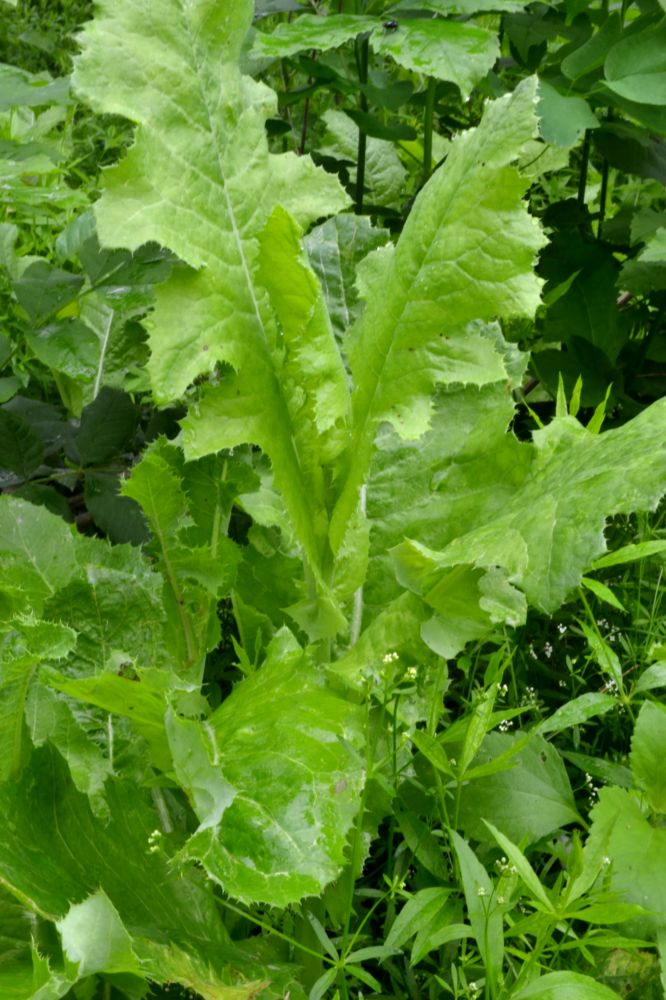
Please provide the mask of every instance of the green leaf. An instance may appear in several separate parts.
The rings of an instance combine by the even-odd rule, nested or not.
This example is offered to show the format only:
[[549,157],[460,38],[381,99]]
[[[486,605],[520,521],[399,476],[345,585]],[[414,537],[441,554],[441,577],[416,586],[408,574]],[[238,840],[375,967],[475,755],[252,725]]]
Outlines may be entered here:
[[0,468],[13,472],[23,480],[27,480],[30,476],[41,464],[44,459],[45,451],[43,443],[28,423],[19,416],[5,409],[0,409]]
[[441,839],[434,836],[431,830],[409,809],[404,807],[398,803],[394,808],[394,812],[407,846],[421,865],[443,882],[448,877],[448,871],[447,864],[444,856],[443,843]]
[[[513,624],[521,607],[508,591],[497,590],[496,575],[484,577],[494,566],[503,568],[508,587],[520,588],[528,602],[550,612],[559,606],[604,545],[603,528],[606,515],[635,506],[653,509],[666,481],[666,460],[662,450],[653,444],[660,439],[666,406],[660,401],[624,427],[593,436],[572,417],[559,418],[533,434],[533,444],[520,444],[501,427],[489,464],[485,445],[483,468],[475,441],[456,441],[457,462],[444,451],[434,452],[449,418],[463,412],[460,393],[442,399],[442,410],[433,421],[433,430],[417,449],[397,448],[394,438],[382,459],[398,486],[390,503],[386,532],[381,539],[384,549],[409,533],[419,541],[399,544],[393,553],[403,584],[420,594],[434,608],[451,616],[444,624],[457,638],[456,581],[465,581],[470,597],[465,609],[466,618],[478,631],[503,618]],[[621,674],[611,647],[597,650],[598,636],[587,636],[603,669],[621,686]],[[423,503],[417,483],[442,482],[442,488]],[[448,544],[437,552],[420,543],[448,539]],[[375,513],[369,498],[368,512]]]
[[538,978],[526,987],[511,994],[511,1000],[617,1000],[618,994],[601,983],[589,977],[573,972],[554,972]]
[[656,554],[666,551],[666,540],[656,540],[628,545],[609,553],[594,561],[591,568],[595,570],[628,563],[644,559]]
[[77,975],[81,977],[99,972],[114,973],[141,973],[138,960],[132,949],[131,938],[113,904],[102,890],[87,897],[83,902],[71,906],[64,917],[55,923],[62,937],[62,943],[67,961],[77,966]]
[[84,495],[86,507],[92,516],[96,525],[114,543],[129,543],[137,545],[148,540],[149,534],[145,520],[138,505],[128,497],[119,496],[120,479],[117,473],[96,472],[88,471],[85,476]]
[[559,708],[549,717],[539,724],[537,731],[540,735],[562,732],[574,726],[582,725],[590,719],[603,715],[617,707],[617,700],[612,695],[594,692],[586,692],[563,705]]
[[[112,972],[122,966],[135,967],[132,952],[140,963],[142,976],[158,982],[176,981],[195,988],[199,979],[202,995],[228,1000],[248,1000],[258,988],[257,972],[262,979],[262,966],[252,968],[252,982],[238,983],[243,977],[234,969],[250,969],[237,948],[229,942],[210,893],[194,873],[171,870],[166,849],[149,850],[150,845],[161,841],[159,816],[135,786],[112,779],[106,783],[110,820],[102,823],[91,814],[86,798],[74,789],[58,756],[45,749],[34,752],[28,782],[3,786],[0,790],[2,815],[12,815],[12,824],[5,825],[0,846],[0,875],[4,883],[37,913],[59,923],[67,954],[85,970],[108,964]],[[91,933],[96,925],[101,934]]]
[[662,662],[658,662],[650,666],[642,672],[634,686],[634,693],[652,690],[656,688],[666,686],[666,663]]
[[624,35],[609,51],[604,64],[604,74],[608,87],[622,97],[633,101],[655,105],[666,105],[666,25],[659,24],[642,31]]
[[538,111],[540,119],[540,133],[546,141],[561,146],[568,147],[573,146],[584,131],[598,127],[599,121],[583,98],[578,96],[564,96],[544,80],[539,81],[539,100]]
[[151,675],[139,676],[139,682],[111,673],[91,677],[73,678],[66,677],[57,671],[41,668],[40,679],[44,684],[79,701],[96,706],[107,712],[128,718],[138,734],[146,740],[153,764],[164,771],[171,771],[172,763],[164,723],[166,706],[163,688],[153,684]]
[[167,725],[177,778],[190,794],[200,825],[181,852],[181,856],[199,860],[213,877],[233,896],[284,906],[306,895],[317,894],[342,870],[346,837],[358,808],[363,775],[361,767],[351,747],[360,743],[362,711],[328,691],[300,649],[278,637],[265,664],[239,685],[205,724],[186,720],[171,713]]
[[[533,257],[543,240],[536,222],[527,215],[522,197],[526,184],[511,164],[536,129],[534,80],[521,84],[513,95],[487,105],[479,128],[458,136],[446,161],[419,194],[395,249],[383,248],[367,257],[359,276],[367,306],[348,339],[348,354],[355,384],[351,457],[331,531],[334,550],[340,546],[370,461],[376,428],[381,420],[389,420],[404,438],[418,438],[427,429],[431,410],[430,393],[435,383],[463,382],[483,385],[506,377],[505,362],[495,340],[482,326],[470,327],[471,321],[503,315],[530,314],[539,302],[539,285],[532,272]],[[468,227],[470,210],[474,212],[475,228]],[[479,235],[483,232],[483,256],[479,255]],[[507,224],[497,229],[498,211]]]
[[20,773],[29,756],[29,740],[24,715],[26,703],[40,661],[47,656],[55,660],[65,657],[75,644],[75,633],[62,625],[38,621],[28,617],[15,620],[3,628],[0,640],[0,747],[0,782],[15,779]]
[[69,705],[53,691],[41,684],[34,684],[30,690],[25,707],[26,724],[33,744],[38,747],[48,741],[56,748],[66,762],[76,788],[89,797],[93,811],[102,817],[107,814],[104,796],[104,784],[113,771],[112,763],[77,722]]
[[312,267],[322,286],[332,326],[336,334],[343,334],[356,318],[360,308],[359,296],[356,287],[356,268],[362,259],[373,250],[386,243],[389,235],[387,230],[373,227],[367,216],[341,214],[312,229],[305,237],[304,244]]
[[77,381],[87,381],[92,379],[99,359],[100,349],[98,338],[87,324],[76,318],[65,318],[42,327],[36,331],[26,331],[26,342],[37,359],[55,372],[59,372]]
[[652,810],[658,813],[666,813],[666,778],[663,767],[663,756],[666,743],[666,707],[654,702],[645,702],[641,707],[634,729],[631,745],[630,763],[636,786],[643,791]]
[[250,56],[260,59],[275,58],[284,58],[308,49],[315,49],[325,51],[336,48],[364,32],[370,31],[377,27],[378,22],[375,18],[341,14],[330,15],[323,17],[310,14],[305,14],[288,22],[282,22],[270,33],[259,31],[255,33]]
[[599,792],[599,800],[592,811],[592,825],[586,849],[604,855],[610,866],[610,887],[617,895],[618,901],[636,904],[649,911],[650,916],[636,918],[630,925],[630,932],[642,936],[653,936],[658,929],[663,927],[666,910],[666,874],[663,863],[666,846],[666,829],[651,826],[641,811],[633,794],[621,788],[602,788]]
[[[277,208],[259,238],[260,254],[259,278],[269,294],[278,319],[288,354],[283,377],[297,383],[305,401],[299,413],[294,415],[295,432],[303,436],[297,440],[298,451],[306,461],[312,446],[303,431],[313,423],[319,434],[312,470],[307,474],[311,483],[318,480],[317,460],[329,465],[345,447],[350,404],[346,373],[334,339],[322,289],[301,248],[301,232],[287,213]],[[325,501],[322,481],[318,503],[323,505]]]
[[[578,816],[569,780],[561,758],[556,749],[539,736],[533,734],[528,745],[521,749],[501,772],[471,780],[461,791],[459,819],[461,827],[468,835],[483,841],[489,840],[484,820],[492,820],[499,831],[515,843],[533,843],[562,826],[577,820]],[[474,763],[478,765],[490,762],[521,739],[520,734],[489,733]]]
[[446,908],[451,892],[449,888],[433,887],[418,891],[408,899],[393,923],[385,942],[389,948],[399,948],[412,937],[419,933],[428,925],[436,924],[441,911]]
[[[166,611],[168,640],[179,670],[193,680],[202,675],[205,653],[218,642],[214,624],[217,594],[231,585],[239,557],[232,543],[224,546],[217,544],[215,553],[199,549],[200,561],[189,546],[184,546],[185,534],[194,524],[189,512],[189,500],[183,486],[182,473],[182,457],[179,451],[162,439],[158,439],[145,453],[121,487],[123,495],[133,498],[143,509],[155,539],[154,546],[159,556],[159,566],[164,576],[163,600]],[[197,581],[198,586],[192,587],[191,580]]]
[[523,853],[510,839],[505,836],[488,821],[484,821],[494,838],[516,869],[520,878],[534,899],[542,905],[548,913],[555,914],[555,910],[552,902],[534,870]]
[[139,413],[129,394],[107,387],[103,387],[93,402],[84,408],[78,432],[74,438],[83,465],[104,463],[126,447],[137,428]]
[[84,282],[83,277],[53,267],[43,260],[38,260],[28,266],[21,276],[13,284],[13,290],[19,303],[25,310],[31,322],[36,326],[56,313],[64,306],[76,298]]
[[622,612],[627,613],[626,609],[615,595],[610,588],[601,582],[589,577],[582,577],[581,584],[587,589],[594,593],[596,597],[618,610]]
[[588,40],[568,54],[561,62],[562,72],[570,79],[575,80],[588,74],[601,67],[605,60],[609,50],[619,39],[622,33],[622,26],[620,14],[616,11],[611,11],[602,21],[598,29],[594,31]]
[[502,914],[497,902],[492,883],[485,870],[468,844],[459,834],[451,829],[450,836],[458,861],[469,919],[485,969],[488,982],[495,984],[501,974],[504,952],[504,942]]
[[400,66],[411,71],[454,83],[465,98],[492,68],[500,53],[496,33],[473,23],[435,18],[425,19],[407,19],[400,21],[397,31],[387,31],[378,26],[370,37],[370,46],[379,55],[390,55]]
[[[269,154],[263,121],[276,113],[276,99],[266,86],[241,75],[237,65],[241,46],[251,21],[253,4],[246,0],[214,13],[200,0],[184,8],[178,0],[170,0],[161,7],[158,31],[150,11],[127,0],[104,3],[101,14],[86,26],[81,37],[83,50],[74,74],[76,88],[97,110],[122,114],[137,123],[136,140],[125,160],[105,173],[105,192],[95,208],[101,243],[135,249],[151,240],[173,251],[190,268],[178,268],[156,292],[156,306],[152,326],[150,372],[155,395],[161,403],[179,397],[196,377],[213,374],[221,363],[234,369],[204,395],[186,426],[184,441],[189,458],[248,442],[260,445],[271,455],[282,490],[311,564],[318,567],[320,543],[316,537],[322,513],[313,506],[316,492],[305,478],[294,442],[300,433],[294,422],[301,405],[295,387],[282,384],[283,343],[267,297],[258,280],[258,238],[278,203],[303,227],[348,205],[348,199],[336,179],[315,167],[307,157]],[[108,35],[118,38],[125,54],[123,63],[109,58]],[[164,94],[176,94],[168,115],[164,115]],[[182,330],[187,326],[189,350],[184,355]],[[156,73],[146,72],[147,58]],[[154,192],[145,199],[138,192]]]
[[[405,200],[407,174],[393,143],[370,135],[366,142],[366,165],[364,178],[366,198],[369,203],[397,209],[401,207]],[[329,108],[322,116],[327,130],[320,148],[320,153],[355,163],[357,158],[359,129],[366,131],[362,121],[352,121],[347,114]],[[384,243],[386,239],[371,239],[372,228],[366,219],[365,239],[367,251]],[[356,277],[356,267],[347,279],[354,301],[358,301],[358,293],[353,288]],[[334,231],[345,223],[337,220],[351,217],[339,216],[325,224]],[[350,184],[355,184],[357,176],[355,166],[348,167]],[[351,316],[347,314],[342,333],[349,327]],[[345,256],[349,256],[353,246],[345,250]],[[353,264],[358,264],[360,257],[356,257]],[[348,221],[347,230],[352,226]]]

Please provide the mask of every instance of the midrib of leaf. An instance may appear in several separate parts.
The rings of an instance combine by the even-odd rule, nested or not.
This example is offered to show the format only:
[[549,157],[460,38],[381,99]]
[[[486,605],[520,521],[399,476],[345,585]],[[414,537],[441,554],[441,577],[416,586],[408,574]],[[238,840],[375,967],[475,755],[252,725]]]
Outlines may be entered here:
[[93,400],[97,398],[101,385],[109,339],[114,317],[114,311],[110,309],[108,319],[102,334],[101,343],[100,357],[97,370],[93,388]]

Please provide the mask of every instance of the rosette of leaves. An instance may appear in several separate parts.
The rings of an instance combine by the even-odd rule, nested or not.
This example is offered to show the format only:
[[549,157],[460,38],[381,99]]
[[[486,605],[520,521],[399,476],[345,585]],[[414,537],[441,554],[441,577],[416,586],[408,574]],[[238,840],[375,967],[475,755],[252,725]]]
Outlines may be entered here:
[[[125,159],[110,170],[96,212],[101,245],[134,251],[149,241],[166,247],[183,262],[157,291],[150,333],[150,379],[157,403],[187,403],[179,445],[157,442],[133,471],[123,491],[142,506],[152,537],[144,551],[77,537],[55,517],[17,500],[4,499],[2,608],[8,662],[2,675],[2,721],[13,738],[1,812],[14,824],[0,843],[0,873],[13,894],[56,923],[69,961],[96,972],[192,982],[194,974],[178,966],[184,950],[199,967],[220,944],[193,860],[231,897],[281,906],[321,891],[347,864],[346,838],[358,815],[367,761],[362,708],[338,693],[340,676],[357,689],[402,654],[426,665],[497,627],[522,622],[528,602],[552,611],[605,547],[603,527],[609,513],[653,507],[665,489],[664,409],[659,402],[619,430],[599,434],[569,416],[562,398],[554,421],[523,443],[509,429],[525,358],[504,340],[498,320],[534,314],[541,292],[533,261],[545,238],[523,200],[530,182],[520,167],[537,129],[535,81],[487,105],[480,126],[453,141],[446,163],[422,189],[398,242],[381,245],[359,260],[371,239],[361,231],[339,252],[351,224],[344,215],[308,243],[316,269],[302,248],[302,230],[348,205],[340,185],[304,157],[270,154],[263,123],[276,109],[272,91],[240,73],[239,56],[253,14],[250,2],[106,0],[83,38],[75,85],[97,110],[125,115],[136,124],[136,141]],[[42,898],[32,858],[60,815],[30,832],[30,810],[54,788],[96,843],[95,812],[106,811],[130,871],[121,885],[89,851],[83,880],[74,850],[54,855]],[[242,679],[214,712],[200,693],[205,657],[219,640],[216,602],[229,594],[237,616]],[[169,875],[136,875],[124,825],[136,809],[140,831],[163,830]],[[118,772],[88,787],[69,747],[91,744],[107,762],[116,721],[128,753],[114,756]],[[79,904],[106,920],[118,949],[99,959],[85,935],[70,947],[69,932],[87,922]],[[251,996],[257,981],[238,984],[236,955],[220,946],[209,995],[223,997],[227,979]],[[184,874],[177,926],[145,911],[163,885],[178,895],[176,871]],[[247,546],[236,546],[227,536],[233,504],[252,517]],[[349,318],[340,347],[330,316]],[[59,736],[59,722],[81,731],[77,741]],[[66,884],[69,909],[55,890]]]

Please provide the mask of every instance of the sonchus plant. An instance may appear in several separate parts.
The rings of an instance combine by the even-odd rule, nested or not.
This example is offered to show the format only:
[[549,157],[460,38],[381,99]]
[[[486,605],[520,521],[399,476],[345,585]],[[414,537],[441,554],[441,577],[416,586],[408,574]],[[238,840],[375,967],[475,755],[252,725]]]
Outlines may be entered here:
[[[376,716],[370,746],[365,705],[372,684],[400,664],[437,678],[437,666],[494,629],[523,623],[528,603],[547,612],[557,608],[605,546],[603,527],[609,514],[654,508],[666,484],[665,403],[656,403],[620,429],[597,433],[568,414],[562,399],[553,422],[522,442],[509,429],[526,358],[502,337],[502,319],[533,315],[541,294],[533,263],[546,238],[524,202],[530,181],[520,169],[535,159],[535,82],[487,105],[480,126],[455,138],[445,163],[422,189],[397,242],[350,213],[343,188],[308,158],[269,152],[264,123],[277,107],[272,90],[241,72],[238,58],[254,12],[250,0],[104,0],[82,36],[73,86],[95,111],[123,116],[136,124],[135,140],[124,160],[106,171],[95,215],[101,244],[133,251],[150,241],[169,249],[181,261],[158,291],[150,335],[150,378],[157,403],[187,403],[178,441],[157,440],[122,486],[144,511],[152,540],[142,549],[83,537],[46,510],[6,496],[0,504],[2,646],[0,697],[0,880],[11,894],[58,931],[63,960],[48,959],[27,937],[15,963],[0,975],[4,997],[61,998],[76,982],[100,974],[129,997],[144,997],[147,982],[178,982],[207,998],[303,996],[297,973],[252,940],[232,942],[216,908],[216,895],[281,907],[320,893],[350,865],[358,869],[367,843],[363,788],[379,742]],[[242,679],[214,711],[201,692],[206,656],[220,643],[219,601],[230,598]],[[227,533],[234,510],[252,524],[241,544]]]

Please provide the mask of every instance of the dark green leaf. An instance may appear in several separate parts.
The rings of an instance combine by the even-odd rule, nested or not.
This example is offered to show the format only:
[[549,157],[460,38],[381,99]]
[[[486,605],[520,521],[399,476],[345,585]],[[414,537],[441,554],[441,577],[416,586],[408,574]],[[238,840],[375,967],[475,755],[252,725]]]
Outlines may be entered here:
[[44,459],[45,451],[43,443],[27,422],[7,409],[0,409],[0,469],[7,469],[19,476],[22,480],[26,480],[40,465]]
[[14,294],[27,313],[32,323],[36,325],[57,312],[64,306],[76,298],[85,281],[82,277],[53,267],[45,261],[39,260],[29,265],[20,277],[13,284]]
[[82,463],[86,465],[104,462],[128,446],[138,424],[138,411],[130,396],[122,391],[103,386],[96,399],[83,410],[80,427],[75,439]]

